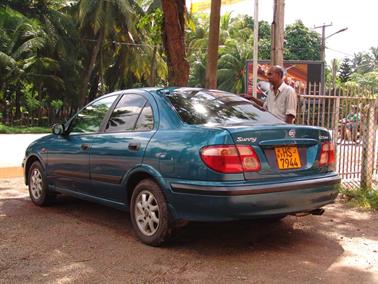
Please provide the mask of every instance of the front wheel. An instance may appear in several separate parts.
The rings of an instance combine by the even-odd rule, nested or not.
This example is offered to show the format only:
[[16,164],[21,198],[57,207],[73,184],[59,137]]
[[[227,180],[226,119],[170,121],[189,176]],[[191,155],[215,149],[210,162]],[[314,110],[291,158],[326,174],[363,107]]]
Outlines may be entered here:
[[135,231],[140,240],[144,243],[153,246],[159,246],[169,238],[172,231],[169,213],[165,198],[158,184],[150,179],[145,179],[138,183],[134,190],[131,200],[131,210],[130,212],[132,224]]
[[32,201],[35,205],[41,206],[45,206],[51,204],[55,198],[55,193],[49,192],[44,171],[42,166],[40,162],[36,161],[31,166],[29,171],[28,178],[29,194]]

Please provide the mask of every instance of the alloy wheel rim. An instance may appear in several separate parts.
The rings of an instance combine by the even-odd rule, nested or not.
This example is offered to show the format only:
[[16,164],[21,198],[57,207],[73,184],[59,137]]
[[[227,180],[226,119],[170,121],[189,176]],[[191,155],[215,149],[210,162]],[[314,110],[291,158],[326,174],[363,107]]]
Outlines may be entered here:
[[135,215],[135,220],[139,229],[143,234],[147,236],[151,236],[156,233],[159,227],[160,221],[159,207],[156,198],[150,191],[144,190],[139,193],[136,199],[135,207],[134,211]]
[[36,200],[40,199],[41,195],[42,197],[43,188],[43,184],[42,175],[38,168],[34,168],[32,172],[30,182],[30,186],[32,197]]

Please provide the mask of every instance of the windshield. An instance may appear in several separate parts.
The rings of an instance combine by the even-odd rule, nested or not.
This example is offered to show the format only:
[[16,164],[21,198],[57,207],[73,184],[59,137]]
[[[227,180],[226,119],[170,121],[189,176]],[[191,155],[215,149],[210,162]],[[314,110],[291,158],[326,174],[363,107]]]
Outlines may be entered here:
[[165,94],[178,113],[183,122],[190,124],[221,125],[238,125],[247,123],[250,124],[264,124],[281,123],[283,122],[268,112],[261,110],[248,100],[234,94],[221,91],[211,90],[193,90],[187,89],[181,90],[179,89]]

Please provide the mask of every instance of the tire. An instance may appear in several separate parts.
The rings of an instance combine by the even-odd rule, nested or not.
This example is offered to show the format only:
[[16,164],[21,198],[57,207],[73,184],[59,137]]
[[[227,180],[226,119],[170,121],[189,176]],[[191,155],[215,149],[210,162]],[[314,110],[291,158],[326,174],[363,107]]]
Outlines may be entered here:
[[145,179],[138,183],[135,188],[132,195],[130,213],[133,227],[139,239],[145,244],[153,246],[159,246],[170,238],[172,231],[172,227],[169,212],[165,198],[158,184],[150,179]]
[[46,206],[51,204],[55,199],[55,193],[49,192],[47,184],[46,179],[45,173],[42,166],[40,162],[36,161],[31,165],[28,175],[28,180],[29,194],[32,201],[35,205],[40,206]]

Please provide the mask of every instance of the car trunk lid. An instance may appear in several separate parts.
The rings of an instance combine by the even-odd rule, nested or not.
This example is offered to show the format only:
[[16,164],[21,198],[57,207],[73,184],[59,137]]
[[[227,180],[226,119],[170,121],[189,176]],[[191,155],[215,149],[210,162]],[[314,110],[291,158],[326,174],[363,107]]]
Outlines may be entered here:
[[250,145],[254,150],[260,160],[261,166],[261,170],[257,172],[244,172],[245,179],[249,180],[269,177],[274,178],[294,177],[300,175],[309,175],[329,171],[328,166],[319,165],[320,152],[322,143],[332,140],[329,133],[326,129],[315,127],[290,125],[286,124],[284,125],[269,125],[249,127],[228,127],[226,128],[230,133],[236,145]]

